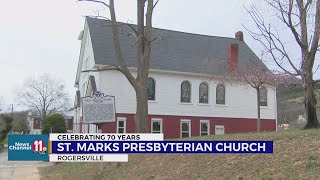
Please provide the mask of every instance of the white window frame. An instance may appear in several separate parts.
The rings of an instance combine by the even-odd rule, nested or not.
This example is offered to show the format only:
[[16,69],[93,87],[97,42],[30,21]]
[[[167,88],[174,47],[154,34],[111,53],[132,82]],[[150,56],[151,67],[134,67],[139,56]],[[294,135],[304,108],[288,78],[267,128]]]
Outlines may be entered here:
[[153,128],[153,122],[160,122],[160,133],[163,133],[163,120],[160,118],[152,118],[151,121],[151,133],[154,133]]
[[185,119],[181,119],[180,122],[180,138],[182,138],[182,132],[183,134],[182,129],[182,123],[189,123],[189,128],[188,133],[189,131],[189,137],[191,137],[191,120]]
[[215,133],[217,136],[216,131],[217,133],[217,128],[223,128],[223,134],[217,134],[220,135],[224,135],[225,133],[225,129],[224,125],[215,125]]
[[206,123],[208,128],[207,135],[210,135],[210,121],[208,120],[200,120],[200,137],[202,133],[201,130],[201,123]]
[[119,129],[119,122],[122,121],[124,122],[124,126],[123,129],[124,127],[124,132],[122,133],[126,133],[126,118],[124,117],[118,117],[117,120],[117,127],[116,132],[119,133],[118,131]]

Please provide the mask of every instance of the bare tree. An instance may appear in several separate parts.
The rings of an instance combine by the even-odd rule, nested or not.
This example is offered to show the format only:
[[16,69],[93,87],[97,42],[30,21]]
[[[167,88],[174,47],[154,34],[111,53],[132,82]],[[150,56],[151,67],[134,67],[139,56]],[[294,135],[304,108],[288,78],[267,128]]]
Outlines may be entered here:
[[257,132],[261,132],[261,117],[260,119],[261,106],[267,106],[267,101],[261,101],[263,97],[263,100],[267,100],[267,87],[276,89],[276,85],[280,84],[283,86],[289,86],[293,84],[294,84],[293,77],[289,75],[283,74],[273,71],[271,71],[252,61],[247,64],[243,67],[238,67],[234,68],[234,70],[230,72],[230,74],[233,79],[233,80],[229,82],[235,84],[240,85],[247,84],[254,88],[256,92],[257,102]]
[[[102,1],[96,0],[78,0],[80,1],[84,1],[97,3],[101,4],[109,9],[110,13],[110,19],[106,17],[101,17],[111,21],[113,33],[113,37],[115,49],[116,58],[118,63],[114,68],[122,73],[127,79],[134,89],[136,93],[136,107],[135,124],[136,132],[143,133],[148,132],[148,108],[147,83],[149,72],[150,58],[151,48],[151,44],[154,39],[152,37],[152,19],[153,11],[158,1],[154,4],[154,0],[137,0],[137,25],[138,26],[134,27],[128,24],[121,23],[117,23],[114,2],[114,0],[109,0],[109,4]],[[121,43],[119,39],[119,35],[118,26],[125,25],[129,26],[131,30],[130,35],[136,39],[134,45],[137,49],[137,73],[136,78],[128,68],[125,60],[123,56],[121,47]],[[145,3],[147,3],[146,13],[145,11]]]
[[225,61],[221,61],[217,60],[209,61],[205,60],[203,64],[205,67],[216,66],[221,67],[225,72],[221,75],[215,75],[214,72],[210,73],[210,79],[224,84],[228,84],[232,86],[244,86],[248,85],[255,89],[256,93],[257,101],[257,132],[261,132],[261,120],[260,116],[261,106],[266,106],[267,101],[262,101],[261,102],[261,98],[267,100],[267,89],[273,88],[276,89],[277,85],[290,86],[295,84],[295,78],[291,75],[285,74],[270,70],[263,65],[252,60],[249,60],[248,62],[241,66],[237,64],[228,63],[226,66]]
[[[250,29],[245,27],[253,38],[261,43],[271,57],[271,58],[280,69],[289,74],[301,77],[304,90],[304,102],[305,106],[307,123],[305,128],[318,128],[319,124],[316,112],[316,103],[317,103],[314,92],[314,85],[320,81],[320,80],[313,80],[313,72],[316,54],[319,49],[320,23],[320,1],[308,0],[262,0],[271,8],[270,12],[274,12],[274,16],[271,16],[272,22],[268,22],[256,6],[252,6],[247,11],[258,29],[255,32]],[[279,33],[279,26],[285,26],[289,33],[293,38],[295,43],[291,43],[283,33]],[[295,51],[299,51],[300,56],[297,64],[294,56],[291,52],[293,47]],[[279,19],[281,24],[275,24]],[[296,49],[294,45],[298,47]]]
[[26,79],[22,87],[16,90],[17,100],[22,104],[34,109],[36,109],[43,119],[48,115],[54,112],[67,108],[69,104],[69,98],[66,90],[64,85],[61,80],[57,79],[53,76],[48,74],[44,74],[35,78],[30,78]]
[[2,98],[0,95],[0,113],[2,110],[3,96]]

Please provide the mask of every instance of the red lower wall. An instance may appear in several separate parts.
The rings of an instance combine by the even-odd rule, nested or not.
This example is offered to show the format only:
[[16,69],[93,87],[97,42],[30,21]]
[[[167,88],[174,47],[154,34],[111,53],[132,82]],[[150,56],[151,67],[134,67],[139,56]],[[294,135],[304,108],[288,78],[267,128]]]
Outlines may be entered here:
[[[230,118],[208,117],[181,116],[156,115],[149,115],[149,133],[151,130],[151,118],[162,118],[164,138],[166,139],[171,138],[180,138],[180,120],[183,119],[191,120],[191,136],[200,136],[200,120],[210,120],[210,134],[215,134],[215,125],[223,125],[225,129],[225,134],[237,133],[252,132],[256,131],[257,127],[257,123],[256,119],[236,118]],[[117,117],[126,117],[126,133],[135,133],[134,114],[123,114],[117,113]],[[276,131],[276,121],[273,119],[261,119],[261,131]],[[115,121],[110,123],[106,123],[102,125],[102,133],[116,133],[117,125]]]

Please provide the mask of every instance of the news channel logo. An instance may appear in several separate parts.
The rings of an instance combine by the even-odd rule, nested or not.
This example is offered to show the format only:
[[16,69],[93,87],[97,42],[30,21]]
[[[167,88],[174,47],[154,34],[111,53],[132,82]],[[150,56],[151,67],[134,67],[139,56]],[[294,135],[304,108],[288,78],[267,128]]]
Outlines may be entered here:
[[48,155],[48,136],[46,135],[9,135],[8,138],[8,160],[11,161],[47,161],[49,160]]

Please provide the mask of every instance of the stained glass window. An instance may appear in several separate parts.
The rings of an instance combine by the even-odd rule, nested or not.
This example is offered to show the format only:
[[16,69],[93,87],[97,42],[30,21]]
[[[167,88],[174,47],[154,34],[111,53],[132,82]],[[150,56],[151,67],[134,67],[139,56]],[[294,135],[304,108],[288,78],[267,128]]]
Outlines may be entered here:
[[219,84],[218,86],[217,84],[216,91],[216,104],[225,104],[225,86],[221,84]]
[[263,86],[261,87],[260,88],[260,106],[267,106],[267,89]]
[[148,100],[155,100],[155,80],[152,78],[148,78]]
[[208,86],[207,84],[203,82],[203,83],[200,84],[199,89],[199,103],[208,103]]
[[188,81],[184,81],[183,83],[182,81],[181,88],[181,102],[185,102],[190,103],[191,101],[191,85]]

